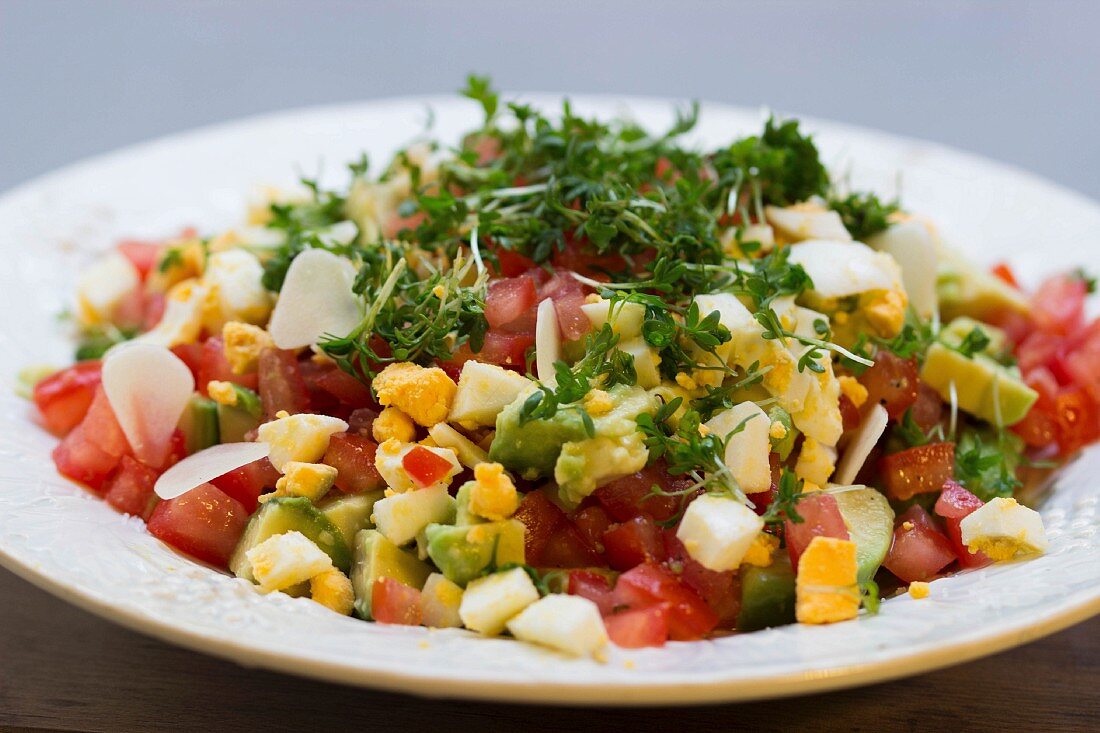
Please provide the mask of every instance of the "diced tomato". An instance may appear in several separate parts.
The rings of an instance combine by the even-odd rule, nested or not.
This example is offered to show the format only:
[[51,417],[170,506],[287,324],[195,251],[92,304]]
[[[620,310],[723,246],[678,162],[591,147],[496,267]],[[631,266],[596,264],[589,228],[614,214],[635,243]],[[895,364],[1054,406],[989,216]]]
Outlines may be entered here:
[[209,482],[240,503],[249,513],[254,512],[258,505],[258,497],[267,491],[274,490],[276,483],[281,475],[266,457],[235,469],[214,479]]
[[605,618],[604,622],[610,640],[619,647],[629,648],[660,647],[664,645],[670,634],[669,619],[672,608],[667,602],[646,607],[622,611]]
[[951,542],[936,526],[930,515],[919,505],[913,505],[896,520],[893,543],[883,564],[892,573],[904,582],[924,581],[933,577],[957,558]]
[[534,269],[538,265],[532,260],[511,250],[500,247],[493,247],[492,250],[496,256],[499,263],[499,268],[491,268],[496,275],[507,278],[516,277]]
[[455,353],[452,359],[443,365],[444,369],[456,374],[461,369],[461,365],[470,360],[492,364],[521,371],[525,369],[527,351],[534,346],[534,334],[513,334],[491,331],[485,335],[481,350],[475,353],[468,344],[462,345]]
[[1043,448],[1058,442],[1058,422],[1054,415],[1047,409],[1037,404],[1030,410],[1024,419],[1012,426],[1011,430],[1021,437],[1028,446],[1036,448]]
[[422,616],[420,601],[420,591],[390,577],[381,577],[375,581],[371,595],[371,615],[375,621],[381,623],[416,626],[421,624]]
[[165,293],[159,292],[145,292],[144,297],[143,315],[141,327],[143,331],[148,331],[155,327],[162,319],[166,308],[167,302]]
[[669,635],[673,640],[693,640],[702,638],[717,626],[719,618],[698,594],[681,582],[666,568],[653,564],[642,564],[628,571],[619,577],[615,589],[616,603],[633,608],[644,608],[660,603],[669,603]]
[[206,339],[202,346],[196,378],[196,386],[205,396],[207,383],[214,380],[232,382],[254,390],[257,385],[257,377],[255,373],[240,375],[234,373],[224,352],[224,341],[219,335]]
[[995,264],[991,269],[992,274],[997,277],[1010,286],[1018,290],[1020,289],[1019,283],[1011,267],[1005,262]]
[[162,244],[137,240],[122,240],[117,245],[118,251],[125,256],[138,271],[143,281],[159,260]]
[[798,502],[796,509],[803,522],[793,522],[788,519],[785,523],[785,539],[792,566],[797,569],[800,557],[814,537],[820,536],[848,540],[850,536],[837,502],[834,496],[820,492],[811,492]]
[[916,425],[926,432],[930,430],[939,423],[943,416],[944,403],[938,392],[926,383],[920,381],[917,399],[909,411],[912,418]]
[[613,525],[603,534],[603,543],[608,563],[615,570],[627,570],[643,563],[659,563],[664,561],[666,555],[664,543],[660,530],[653,521],[645,517],[639,516],[620,524]]
[[163,472],[188,456],[187,445],[187,438],[183,431],[178,428],[175,429],[170,437],[166,456],[162,464],[153,468],[159,472]]
[[377,471],[375,459],[377,444],[362,435],[345,433],[331,435],[328,448],[322,460],[326,464],[337,469],[336,487],[346,493],[360,493],[380,490],[385,487],[385,482]]
[[601,565],[603,560],[599,553],[594,548],[590,546],[576,526],[566,518],[558,527],[542,548],[537,565],[541,567],[554,568],[580,568]]
[[1072,333],[1080,327],[1084,318],[1084,305],[1088,292],[1088,286],[1082,278],[1071,274],[1064,274],[1049,278],[1042,283],[1032,299],[1032,318],[1040,330],[1055,334],[1066,335]]
[[551,259],[551,263],[556,271],[568,270],[576,272],[585,276],[602,281],[610,281],[609,275],[624,272],[629,268],[627,262],[621,254],[616,253],[597,254],[594,248],[586,241],[567,236],[563,249],[555,251]]
[[99,361],[85,361],[57,372],[36,383],[33,392],[33,400],[41,415],[45,427],[52,433],[59,436],[65,435],[83,420],[91,404],[101,380],[101,365]]
[[868,369],[858,380],[868,389],[868,404],[882,404],[886,409],[891,420],[898,420],[917,401],[919,378],[916,358],[903,359],[886,350],[880,350],[875,357],[875,365]]
[[162,501],[157,505],[148,521],[148,528],[151,534],[177,549],[212,565],[225,568],[248,522],[249,513],[240,503],[211,484],[206,483],[174,499]]
[[275,349],[266,349],[260,354],[258,370],[258,387],[267,420],[274,419],[276,413],[283,410],[291,414],[295,414],[308,411],[309,407],[308,389],[300,372],[294,352]]
[[604,553],[603,537],[612,523],[611,519],[603,508],[598,505],[591,505],[580,510],[573,516],[572,520],[588,544],[599,553]]
[[593,496],[607,511],[614,520],[624,522],[637,516],[645,516],[660,521],[667,521],[679,511],[679,499],[674,496],[653,495],[652,490],[654,486],[667,490],[674,491],[684,486],[685,482],[669,475],[664,462],[658,462],[645,468],[639,472],[610,482],[596,489]]
[[1084,389],[1078,388],[1062,392],[1055,400],[1054,413],[1060,451],[1063,456],[1071,455],[1100,437],[1100,418],[1097,406]]
[[588,599],[596,604],[603,616],[607,616],[613,612],[615,603],[611,583],[606,575],[588,570],[570,570],[568,577],[568,593]]
[[741,602],[740,580],[736,571],[720,572],[709,570],[691,557],[682,543],[676,536],[675,531],[670,529],[665,532],[665,539],[668,557],[667,565],[680,579],[686,585],[697,593],[718,616],[718,627],[723,628],[733,628],[740,612]]
[[839,407],[842,418],[842,426],[845,433],[856,428],[860,425],[862,418],[860,411],[847,395],[841,394],[839,401]]
[[936,492],[940,491],[946,482],[954,477],[955,444],[951,442],[940,442],[915,447],[885,456],[878,463],[883,483],[890,497],[897,500],[906,500],[918,494]]
[[573,295],[554,300],[555,313],[558,321],[559,329],[562,337],[567,340],[579,340],[593,328],[591,322],[581,307],[585,301],[584,296]]
[[355,407],[374,407],[378,406],[368,386],[354,376],[339,368],[330,366],[316,371],[307,376],[305,370],[301,370],[307,385],[325,393],[343,404]]
[[415,445],[402,458],[402,466],[415,484],[422,488],[430,486],[438,482],[452,470],[453,465],[443,457],[421,445]]
[[516,333],[533,333],[535,324],[534,311],[538,303],[536,284],[533,278],[525,276],[496,280],[489,284],[485,307],[485,316],[491,329],[501,329]]
[[380,414],[378,410],[371,408],[358,408],[351,412],[347,421],[349,425],[349,433],[356,434],[366,437],[371,437],[373,433],[373,425],[374,421]]
[[186,364],[191,371],[196,380],[196,385],[199,385],[199,372],[202,361],[203,345],[198,343],[178,344],[170,349],[171,351]]
[[528,563],[535,566],[540,566],[543,551],[555,531],[568,520],[564,513],[546,497],[542,491],[537,490],[525,493],[513,518],[522,522],[526,528],[525,537],[525,555]]
[[118,467],[105,485],[104,497],[108,504],[120,512],[148,519],[158,501],[153,489],[158,476],[157,471],[146,466],[129,456],[123,456]]
[[1016,347],[1015,352],[1018,364],[1022,372],[1027,374],[1040,367],[1048,367],[1053,364],[1065,347],[1063,338],[1057,335],[1041,331],[1034,331],[1023,339]]
[[59,473],[71,479],[84,483],[94,490],[101,491],[105,483],[120,461],[120,457],[106,452],[90,439],[83,424],[74,429],[53,449],[52,456]]
[[395,239],[400,234],[405,231],[413,231],[423,222],[426,217],[424,212],[418,211],[408,216],[404,216],[394,213],[383,221],[381,229],[384,238],[389,239]]
[[962,520],[983,505],[982,501],[955,481],[948,481],[934,508],[935,513],[943,519],[945,532],[952,545],[960,566],[964,568],[984,567],[992,562],[983,552],[971,553],[962,541],[960,525]]
[[1088,335],[1076,349],[1066,355],[1064,362],[1065,368],[1075,383],[1087,391],[1091,399],[1095,402],[1100,403],[1100,329],[1094,329],[1094,333]]

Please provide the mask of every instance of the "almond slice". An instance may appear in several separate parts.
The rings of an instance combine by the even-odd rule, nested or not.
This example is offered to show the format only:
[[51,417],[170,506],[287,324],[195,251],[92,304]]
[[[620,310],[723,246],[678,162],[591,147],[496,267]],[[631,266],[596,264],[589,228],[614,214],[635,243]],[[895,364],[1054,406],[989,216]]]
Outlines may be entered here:
[[198,452],[177,463],[162,474],[155,484],[154,491],[162,500],[175,498],[217,477],[267,456],[269,451],[269,445],[261,442],[241,442],[216,445]]
[[536,349],[536,374],[539,380],[547,384],[553,384],[555,380],[554,364],[561,359],[561,339],[557,316],[553,301],[547,298],[538,305],[536,316],[535,343]]
[[351,290],[356,274],[354,266],[347,260],[322,249],[310,249],[298,255],[289,267],[283,286],[271,317],[268,329],[276,346],[282,349],[298,349],[313,345],[327,334],[338,337],[347,336],[362,320],[361,299]]
[[885,432],[889,419],[886,409],[880,405],[874,405],[868,413],[847,446],[845,453],[837,469],[833,482],[840,485],[848,485],[852,484],[873,449]]

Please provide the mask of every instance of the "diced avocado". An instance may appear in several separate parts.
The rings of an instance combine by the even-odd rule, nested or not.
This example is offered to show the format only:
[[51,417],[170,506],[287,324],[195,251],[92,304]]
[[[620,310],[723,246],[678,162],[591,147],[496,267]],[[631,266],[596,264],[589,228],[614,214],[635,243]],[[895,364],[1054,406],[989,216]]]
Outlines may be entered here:
[[461,486],[455,496],[456,504],[456,517],[455,524],[459,526],[466,526],[485,523],[487,520],[471,512],[469,508],[470,504],[470,495],[476,482],[472,481],[468,481]]
[[778,438],[771,436],[771,450],[779,455],[780,460],[785,461],[793,450],[799,431],[794,426],[790,413],[781,407],[775,406],[767,413],[771,423],[779,423],[787,430],[782,437]]
[[262,416],[262,406],[258,395],[248,388],[233,384],[232,386],[237,398],[234,405],[217,404],[217,416],[222,442],[226,443],[243,441],[247,433],[257,428]]
[[921,373],[921,380],[935,389],[945,401],[952,401],[952,383],[960,408],[977,417],[1000,427],[1010,426],[1023,419],[1038,398],[1038,393],[1032,389],[1020,378],[1018,370],[1003,366],[986,354],[978,353],[969,358],[959,351],[935,342],[928,350]]
[[862,487],[856,489],[836,491],[832,494],[835,499],[852,541],[856,543],[858,578],[860,582],[872,580],[893,542],[894,512],[885,496],[874,488]]
[[970,262],[957,253],[946,250],[941,253],[937,275],[936,290],[942,318],[945,322],[961,316],[967,316],[983,321],[1006,311],[1026,314],[1030,312],[1030,304],[1024,295],[998,278]]
[[524,542],[525,527],[521,521],[512,519],[469,526],[430,524],[426,530],[429,556],[446,578],[459,585],[464,586],[492,566],[498,568],[510,563],[521,564],[525,563]]
[[337,498],[327,500],[317,508],[340,530],[341,535],[350,547],[359,530],[373,528],[371,516],[375,502],[383,498],[383,492],[379,491],[360,494],[344,495]]
[[992,325],[980,322],[968,317],[963,316],[955,319],[943,327],[939,335],[939,341],[950,348],[959,349],[968,338],[973,338],[972,334],[977,331],[984,336],[988,343],[979,353],[983,353],[999,361],[1009,354],[1009,346],[1007,336],[1003,330]]
[[418,559],[415,555],[396,546],[376,530],[364,529],[357,534],[354,541],[355,552],[350,574],[355,598],[355,609],[360,618],[371,620],[371,599],[375,583],[379,578],[388,577],[418,589],[422,588],[431,572],[430,566]]
[[196,393],[191,397],[180,418],[179,427],[183,434],[188,455],[210,447],[219,443],[219,429],[217,407],[215,402]]
[[[501,411],[496,421],[497,433],[490,452],[490,458],[527,479],[550,476],[565,443],[590,439],[579,411],[563,405],[552,419],[534,419],[521,424],[520,417],[526,396],[521,395]],[[656,399],[642,388],[618,385],[608,391],[615,406],[607,413],[592,417],[596,437],[616,438],[636,432],[635,418],[642,413],[656,411]]]
[[253,581],[251,564],[246,555],[247,551],[269,537],[293,531],[299,531],[329,555],[337,568],[346,571],[351,564],[351,553],[339,528],[305,498],[299,497],[277,497],[269,500],[252,516],[229,562],[229,568],[238,577]]
[[564,444],[555,466],[554,477],[559,487],[559,497],[567,507],[574,508],[599,486],[610,481],[643,470],[648,460],[648,449],[641,433],[634,429],[629,434],[611,437],[598,435],[594,438]]
[[779,553],[770,567],[746,566],[742,572],[742,602],[736,630],[743,631],[752,631],[794,623],[796,619],[795,614],[796,595],[795,590],[795,574],[785,553]]
[[530,392],[535,386],[532,381],[513,371],[506,370],[499,366],[468,360],[463,366],[450,412],[447,421],[478,426],[492,426],[497,419],[499,413],[519,396]]

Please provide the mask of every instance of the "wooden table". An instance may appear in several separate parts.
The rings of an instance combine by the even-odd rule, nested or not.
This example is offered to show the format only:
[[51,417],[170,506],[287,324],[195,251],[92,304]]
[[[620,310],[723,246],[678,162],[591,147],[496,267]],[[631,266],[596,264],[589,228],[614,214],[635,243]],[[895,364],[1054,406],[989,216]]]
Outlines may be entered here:
[[308,733],[315,731],[503,730],[544,731],[658,730],[847,731],[1100,731],[1100,617],[1036,643],[985,660],[907,680],[867,688],[803,698],[728,706],[633,711],[535,708],[526,706],[422,700],[400,695],[344,687],[245,668],[168,645],[121,628],[67,604],[0,569],[0,730],[167,731],[257,730]]

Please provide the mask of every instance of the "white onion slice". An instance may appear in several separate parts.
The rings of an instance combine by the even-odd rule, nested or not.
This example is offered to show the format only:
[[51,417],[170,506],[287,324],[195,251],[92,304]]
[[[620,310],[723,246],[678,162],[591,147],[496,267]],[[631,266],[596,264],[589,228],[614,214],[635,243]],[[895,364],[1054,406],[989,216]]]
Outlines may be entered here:
[[841,485],[848,485],[852,484],[873,449],[885,432],[889,419],[886,409],[881,405],[876,404],[871,409],[849,442],[834,478],[834,483]]
[[107,398],[124,433],[137,458],[148,465],[157,466],[162,464],[167,456],[172,435],[195,388],[194,376],[184,362],[164,346],[151,343],[134,343],[112,351],[104,362],[102,373],[102,382]]
[[554,364],[561,359],[561,339],[558,321],[553,301],[549,298],[542,301],[537,308],[536,319],[535,344],[536,350],[536,374],[539,380],[550,385],[555,382]]
[[901,267],[889,254],[876,251],[859,242],[847,241],[809,240],[791,246],[789,260],[793,264],[801,265],[814,282],[813,290],[825,298],[837,298],[877,290],[902,290]]
[[155,484],[154,491],[161,499],[173,499],[217,477],[267,456],[269,451],[268,444],[260,442],[239,442],[216,445],[198,452],[177,463],[162,474]]
[[313,345],[327,333],[341,338],[351,332],[362,319],[360,299],[351,289],[356,275],[354,266],[347,260],[322,249],[310,249],[297,256],[289,268],[281,291],[271,317],[268,329],[276,346],[282,349],[297,349]]

